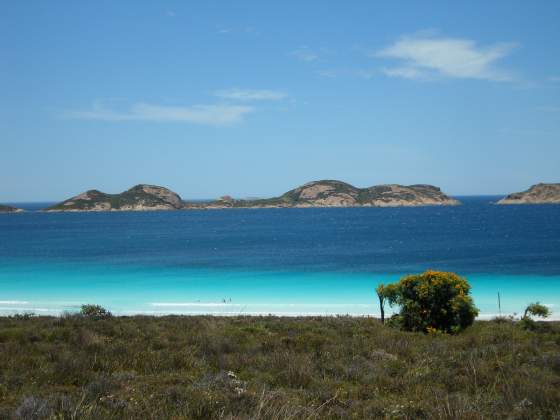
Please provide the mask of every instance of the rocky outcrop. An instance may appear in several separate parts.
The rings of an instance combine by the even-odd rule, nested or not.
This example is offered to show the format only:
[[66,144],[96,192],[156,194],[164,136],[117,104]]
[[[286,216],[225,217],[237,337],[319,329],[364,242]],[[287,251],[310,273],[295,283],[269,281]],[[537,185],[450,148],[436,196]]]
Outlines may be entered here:
[[280,196],[266,199],[235,199],[227,195],[211,202],[184,202],[179,195],[166,188],[152,185],[140,184],[120,194],[109,194],[96,190],[87,191],[44,210],[51,212],[140,211],[194,209],[255,208],[280,208],[293,207],[297,208],[316,207],[386,207],[442,205],[457,205],[459,202],[443,193],[439,188],[429,185],[417,185],[405,186],[393,184],[389,185],[380,185],[367,188],[358,188],[344,182],[333,180],[323,180],[309,183],[289,191]]
[[90,190],[69,199],[46,209],[44,211],[57,212],[63,211],[65,212],[78,211],[140,211],[163,210],[175,210],[183,208],[183,203],[179,195],[166,188],[152,185],[140,184],[120,194],[108,194],[95,190]]
[[24,210],[10,206],[0,204],[0,213],[14,213],[23,212]]
[[287,192],[281,196],[268,199],[244,200],[238,200],[225,196],[218,200],[207,203],[185,203],[185,208],[257,208],[280,207],[387,207],[410,206],[443,205],[456,205],[461,203],[442,192],[439,188],[429,185],[418,185],[404,186],[395,184],[374,186],[367,188],[358,188],[347,183],[334,180],[323,180],[311,182]]
[[521,192],[510,194],[496,203],[502,205],[521,204],[560,204],[560,183],[540,183],[530,187],[528,190]]
[[360,201],[365,206],[387,207],[404,206],[421,206],[444,205],[460,205],[459,201],[443,193],[440,188],[431,185],[421,184],[405,186],[393,184],[381,185],[368,188],[361,192]]

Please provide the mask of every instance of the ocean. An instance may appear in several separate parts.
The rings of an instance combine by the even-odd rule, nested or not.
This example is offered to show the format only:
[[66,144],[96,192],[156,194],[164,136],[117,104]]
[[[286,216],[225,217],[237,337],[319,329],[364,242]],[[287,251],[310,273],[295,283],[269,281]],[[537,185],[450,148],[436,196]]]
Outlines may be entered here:
[[[120,315],[142,314],[305,315],[380,315],[375,290],[377,284],[395,281],[404,275],[429,269],[453,271],[467,278],[471,284],[473,297],[482,318],[521,312],[528,303],[538,301],[549,306],[555,319],[560,319],[560,205],[497,206],[493,204],[499,197],[457,197],[465,204],[451,207],[271,209],[198,210],[169,212],[45,213],[31,211],[20,214],[0,214],[0,314],[24,313],[51,314],[76,311],[84,303],[100,304]],[[36,210],[41,204],[22,204],[25,208]],[[502,298],[498,308],[498,292]]]

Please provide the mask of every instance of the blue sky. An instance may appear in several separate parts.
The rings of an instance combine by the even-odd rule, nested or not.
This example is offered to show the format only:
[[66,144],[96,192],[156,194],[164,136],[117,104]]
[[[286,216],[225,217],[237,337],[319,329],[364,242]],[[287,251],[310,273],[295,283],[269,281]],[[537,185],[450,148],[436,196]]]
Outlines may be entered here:
[[0,5],[0,202],[60,200],[92,188],[117,193],[139,182],[167,186],[187,198],[211,198],[226,194],[238,197],[276,195],[308,181],[326,178],[344,180],[360,187],[385,183],[431,183],[452,194],[498,194],[525,189],[535,182],[560,182],[560,3],[556,1],[437,1],[369,2],[284,1],[280,2],[245,1],[226,2],[146,1],[6,1]]

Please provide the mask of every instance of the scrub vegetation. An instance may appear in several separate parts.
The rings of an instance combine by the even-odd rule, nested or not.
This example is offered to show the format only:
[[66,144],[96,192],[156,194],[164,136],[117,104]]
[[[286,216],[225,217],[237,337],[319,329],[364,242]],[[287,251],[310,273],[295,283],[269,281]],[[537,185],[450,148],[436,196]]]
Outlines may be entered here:
[[459,334],[431,334],[402,331],[385,325],[373,318],[329,317],[284,318],[280,317],[143,316],[125,317],[110,316],[97,307],[86,307],[84,313],[59,317],[12,316],[0,318],[0,418],[41,419],[102,419],[106,418],[157,419],[368,419],[376,418],[405,419],[560,418],[560,323],[533,321],[532,328],[523,328],[521,322],[503,318],[492,321],[478,321]]
[[470,295],[470,286],[467,280],[454,273],[434,271],[429,270],[421,274],[405,276],[397,282],[386,286],[382,284],[377,287],[376,291],[378,295],[381,312],[381,319],[384,323],[384,307],[385,301],[400,308],[399,313],[392,316],[388,324],[407,331],[419,331],[429,333],[458,333],[472,324],[479,313]]

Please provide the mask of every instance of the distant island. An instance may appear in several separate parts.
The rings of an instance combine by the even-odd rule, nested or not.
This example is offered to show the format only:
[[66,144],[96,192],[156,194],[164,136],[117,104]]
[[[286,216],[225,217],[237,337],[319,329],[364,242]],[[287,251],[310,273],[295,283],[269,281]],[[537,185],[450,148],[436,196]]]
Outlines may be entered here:
[[14,213],[23,212],[23,210],[21,209],[10,206],[0,204],[0,213]]
[[293,207],[297,208],[320,207],[384,207],[446,205],[456,205],[460,202],[449,197],[436,187],[422,184],[407,186],[393,184],[376,186],[365,188],[358,188],[344,182],[333,180],[323,180],[309,183],[289,191],[278,197],[262,199],[235,199],[229,196],[224,196],[217,200],[206,202],[184,202],[179,195],[164,187],[143,184],[137,185],[126,191],[119,194],[109,194],[94,190],[87,191],[44,210],[48,212],[107,211],[135,211],[244,208],[284,208]]
[[94,190],[87,191],[44,210],[49,212],[72,211],[139,211],[162,210],[177,210],[183,208],[183,202],[179,195],[166,188],[152,185],[141,184],[133,187],[126,191],[119,194],[109,194]]
[[289,191],[280,196],[266,199],[254,199],[250,200],[234,199],[228,196],[224,196],[218,200],[206,203],[185,203],[185,208],[279,208],[294,207],[298,208],[317,207],[389,207],[439,205],[456,205],[460,203],[442,192],[439,188],[429,185],[417,185],[405,186],[393,184],[373,186],[366,188],[357,188],[347,183],[335,180],[322,180],[309,183]]
[[521,192],[513,193],[498,201],[497,204],[503,205],[522,204],[560,204],[560,183],[540,183],[530,187],[528,190]]

